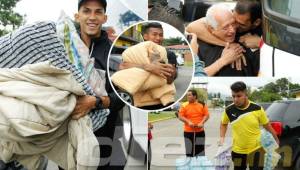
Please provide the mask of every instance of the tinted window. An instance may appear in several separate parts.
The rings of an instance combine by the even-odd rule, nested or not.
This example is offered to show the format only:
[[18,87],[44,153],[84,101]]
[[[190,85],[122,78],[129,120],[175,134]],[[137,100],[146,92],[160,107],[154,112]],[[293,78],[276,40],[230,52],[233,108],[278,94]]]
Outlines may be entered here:
[[300,19],[300,9],[299,11],[300,1],[298,0],[269,0],[269,5],[272,10],[277,12],[291,17]]
[[292,102],[289,106],[286,112],[284,117],[284,121],[286,125],[290,126],[290,128],[297,127],[295,126],[300,126],[300,101],[296,102]]
[[271,122],[272,121],[282,121],[283,119],[283,117],[285,113],[288,106],[288,104],[286,103],[276,103],[278,102],[271,104],[267,110],[266,111],[268,116]]

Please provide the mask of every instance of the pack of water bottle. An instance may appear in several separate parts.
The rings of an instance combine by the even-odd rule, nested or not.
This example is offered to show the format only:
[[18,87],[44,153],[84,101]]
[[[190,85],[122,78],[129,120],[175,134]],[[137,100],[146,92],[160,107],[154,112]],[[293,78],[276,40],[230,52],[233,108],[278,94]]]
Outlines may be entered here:
[[188,157],[180,158],[176,160],[176,170],[215,170],[215,167],[211,161],[205,156],[198,156],[196,157]]
[[264,129],[262,129],[261,132],[261,144],[264,149],[266,152],[264,156],[264,170],[270,170],[274,169],[274,168],[277,164],[281,156],[275,151],[278,147],[279,147],[277,143],[270,132],[269,132]]
[[215,162],[215,169],[218,170],[228,170],[230,167],[232,161],[231,160],[231,146],[228,145],[218,146],[218,151],[216,155],[214,160]]
[[262,129],[261,132],[261,143],[262,147],[266,150],[264,151],[271,151],[277,149],[279,147],[277,143],[270,132],[269,132],[264,129]]

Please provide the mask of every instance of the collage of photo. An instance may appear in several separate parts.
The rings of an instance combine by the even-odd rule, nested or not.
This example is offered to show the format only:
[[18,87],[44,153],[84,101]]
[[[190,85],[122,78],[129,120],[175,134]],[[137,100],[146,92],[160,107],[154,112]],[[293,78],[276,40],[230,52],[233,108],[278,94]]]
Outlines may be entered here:
[[0,0],[0,170],[255,170],[300,170],[300,77],[297,72],[300,62],[300,1],[296,0],[67,0]]

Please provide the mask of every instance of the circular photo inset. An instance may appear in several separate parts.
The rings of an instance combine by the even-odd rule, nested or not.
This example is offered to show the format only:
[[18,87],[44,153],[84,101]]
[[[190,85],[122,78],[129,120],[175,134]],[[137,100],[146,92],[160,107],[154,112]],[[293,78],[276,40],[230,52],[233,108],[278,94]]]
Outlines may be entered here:
[[157,21],[146,21],[131,26],[115,39],[110,54],[108,63],[109,67],[110,83],[120,98],[128,104],[140,109],[149,110],[162,110],[168,107],[170,107],[184,95],[190,84],[194,69],[192,51],[184,35],[171,25]]

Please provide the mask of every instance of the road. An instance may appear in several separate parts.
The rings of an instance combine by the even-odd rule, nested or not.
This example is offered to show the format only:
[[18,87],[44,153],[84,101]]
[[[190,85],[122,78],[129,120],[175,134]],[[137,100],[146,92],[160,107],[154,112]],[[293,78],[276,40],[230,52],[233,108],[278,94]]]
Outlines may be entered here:
[[179,99],[184,93],[187,89],[190,83],[192,76],[193,71],[193,67],[179,66],[178,67],[178,75],[174,82],[176,89],[176,99]]
[[[183,135],[183,123],[175,118],[171,119],[154,123],[153,135],[153,140],[151,141],[152,153],[152,161],[151,170],[175,170],[175,162],[177,158],[185,156],[185,151]],[[210,119],[206,122],[205,127],[206,138],[205,143],[205,148],[206,156],[212,161],[217,151],[218,147],[217,146],[217,142],[219,139],[219,128],[222,110],[223,109],[216,109],[214,110],[210,109]],[[228,133],[227,131],[225,143],[230,145],[231,141],[231,130],[229,125]]]

